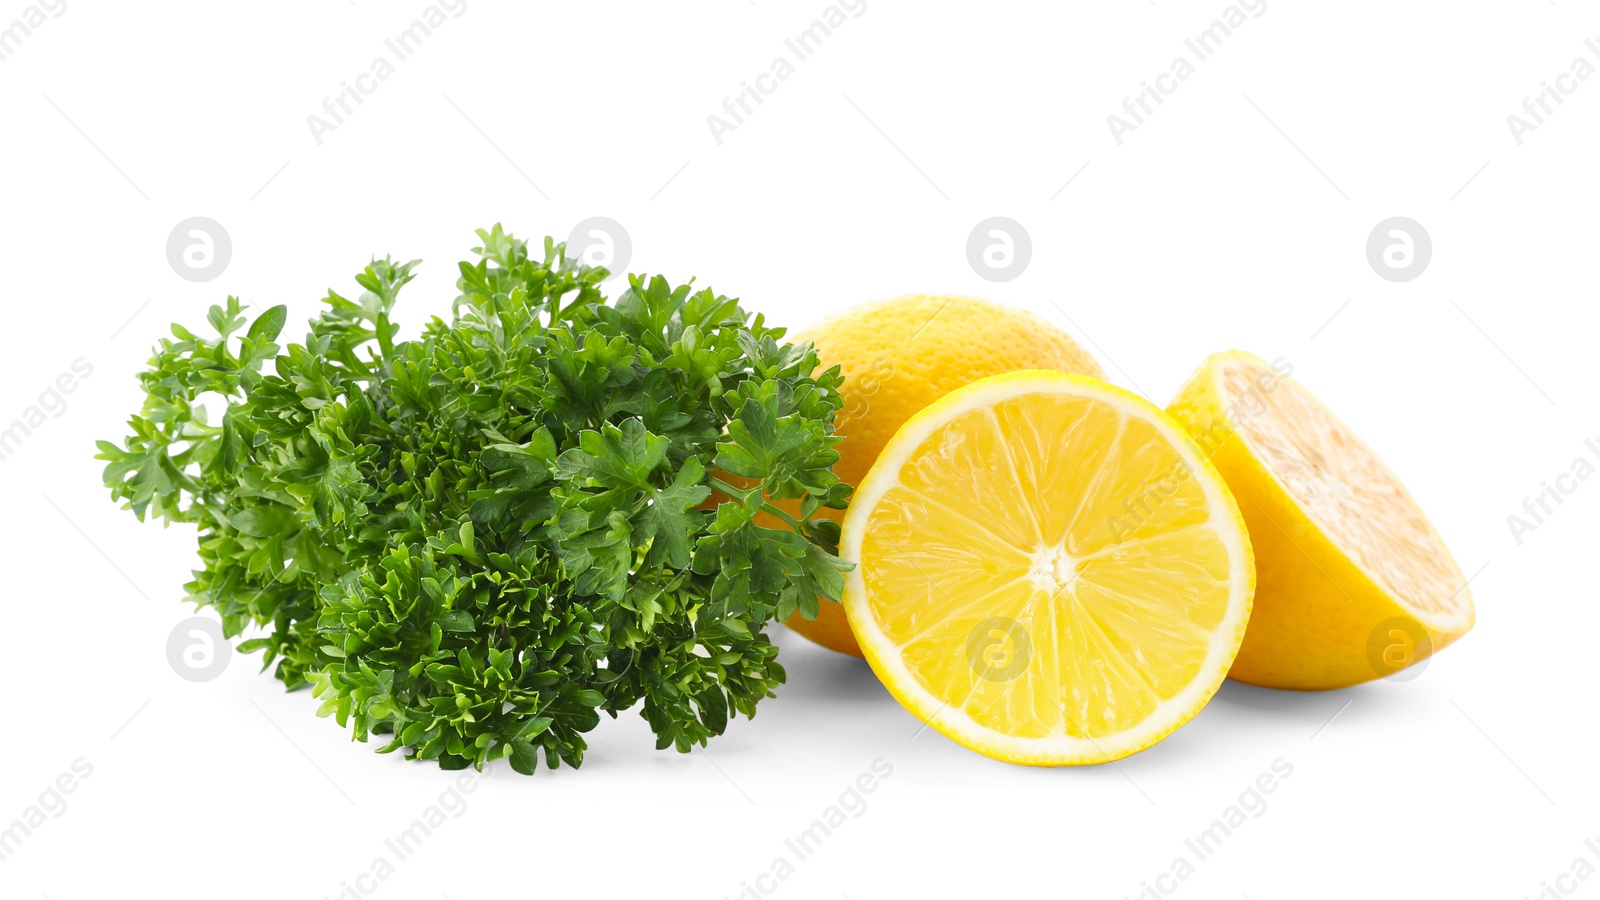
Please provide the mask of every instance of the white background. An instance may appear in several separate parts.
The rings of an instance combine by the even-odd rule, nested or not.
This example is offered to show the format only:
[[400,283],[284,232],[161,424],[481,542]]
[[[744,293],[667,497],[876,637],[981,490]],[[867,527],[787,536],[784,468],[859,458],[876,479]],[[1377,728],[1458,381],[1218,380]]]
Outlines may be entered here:
[[[1271,0],[1119,147],[1105,118],[1180,55],[1225,3],[867,3],[719,146],[705,122],[826,6],[813,2],[520,4],[470,0],[319,146],[305,122],[426,6],[418,2],[120,3],[71,0],[0,64],[1,425],[21,415],[80,356],[93,367],[66,405],[0,464],[5,569],[0,827],[19,814],[80,757],[93,767],[68,803],[0,864],[0,895],[68,900],[144,891],[158,897],[335,897],[458,777],[359,745],[243,657],[205,685],[178,679],[164,653],[194,556],[191,532],[140,524],[106,500],[92,439],[116,439],[141,398],[134,377],[169,321],[202,324],[205,307],[233,292],[257,307],[289,303],[287,336],[374,254],[426,260],[400,308],[409,328],[448,309],[457,261],[493,221],[532,239],[600,214],[624,223],[635,245],[631,269],[699,279],[794,327],[858,302],[914,291],[967,292],[1037,311],[1094,349],[1115,380],[1163,403],[1206,354],[1233,346],[1293,361],[1296,377],[1342,415],[1403,477],[1474,579],[1478,627],[1415,678],[1319,695],[1225,685],[1206,711],[1167,741],[1116,766],[1038,771],[991,762],[925,730],[889,697],[862,662],[825,652],[778,628],[789,684],[703,753],[657,752],[636,715],[601,723],[583,768],[523,778],[498,768],[451,818],[372,897],[599,896],[735,897],[878,758],[893,767],[866,805],[784,881],[759,881],[781,898],[1135,897],[1279,757],[1294,768],[1266,805],[1175,889],[1180,897],[1535,897],[1600,836],[1593,697],[1600,478],[1585,482],[1519,546],[1506,520],[1598,440],[1595,249],[1600,232],[1600,75],[1585,82],[1519,147],[1505,118],[1600,39],[1600,13],[1577,2],[1292,4]],[[1017,280],[992,285],[968,267],[964,242],[977,221],[1000,214],[1024,223],[1034,243],[1032,264]],[[1374,224],[1397,214],[1422,222],[1435,245],[1429,269],[1407,284],[1379,279],[1363,250]],[[232,264],[205,285],[179,279],[165,258],[167,233],[188,216],[211,216],[232,235]],[[1600,898],[1600,877],[1560,885]],[[26,6],[0,0],[0,29]]]

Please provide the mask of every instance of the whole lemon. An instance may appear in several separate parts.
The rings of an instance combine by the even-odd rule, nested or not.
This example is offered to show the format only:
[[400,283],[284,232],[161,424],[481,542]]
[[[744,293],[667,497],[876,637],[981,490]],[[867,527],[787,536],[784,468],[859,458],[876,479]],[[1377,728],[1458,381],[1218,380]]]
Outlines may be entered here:
[[[787,338],[792,342],[813,342],[824,368],[839,364],[846,379],[841,390],[843,405],[835,420],[836,432],[845,439],[836,447],[841,456],[833,471],[852,487],[859,485],[892,436],[912,416],[950,392],[984,377],[1021,370],[1051,370],[1103,378],[1101,366],[1063,331],[1032,313],[972,297],[948,295],[908,295],[852,307]],[[785,624],[808,639],[841,653],[863,656],[840,603],[824,602],[815,621],[793,615]],[[844,510],[822,509],[818,514],[842,521]]]

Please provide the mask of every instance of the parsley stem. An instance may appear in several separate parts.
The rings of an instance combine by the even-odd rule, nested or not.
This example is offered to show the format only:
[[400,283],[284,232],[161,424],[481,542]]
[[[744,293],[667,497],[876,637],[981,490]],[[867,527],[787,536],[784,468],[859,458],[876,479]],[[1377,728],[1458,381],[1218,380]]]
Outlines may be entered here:
[[[760,492],[760,485],[747,489],[737,488],[717,477],[711,476],[708,481],[712,487],[724,493],[738,498],[743,504],[751,494]],[[785,522],[797,531],[801,531],[802,523],[783,510],[763,498],[761,510]]]
[[384,359],[389,359],[393,353],[393,344],[390,324],[386,312],[378,315],[375,324],[376,335],[379,343],[381,354]]

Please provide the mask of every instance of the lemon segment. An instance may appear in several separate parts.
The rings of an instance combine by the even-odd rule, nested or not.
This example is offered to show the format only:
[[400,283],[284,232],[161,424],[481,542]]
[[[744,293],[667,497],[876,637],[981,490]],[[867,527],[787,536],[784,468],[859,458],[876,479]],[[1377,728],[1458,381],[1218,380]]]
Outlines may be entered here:
[[1137,396],[1090,378],[1056,372],[1026,371],[986,378],[949,394],[909,420],[891,440],[861,483],[843,525],[841,554],[859,564],[847,578],[843,606],[866,658],[893,694],[914,714],[957,742],[996,759],[1036,765],[1086,764],[1116,759],[1150,746],[1191,718],[1211,697],[1227,672],[1248,620],[1254,577],[1245,525],[1225,485],[1177,423]]
[[1237,497],[1255,549],[1258,584],[1254,614],[1230,676],[1259,686],[1307,690],[1340,688],[1388,675],[1421,661],[1471,630],[1475,610],[1464,578],[1440,536],[1399,480],[1367,445],[1279,366],[1240,351],[1210,356],[1177,395],[1168,411],[1192,433]]

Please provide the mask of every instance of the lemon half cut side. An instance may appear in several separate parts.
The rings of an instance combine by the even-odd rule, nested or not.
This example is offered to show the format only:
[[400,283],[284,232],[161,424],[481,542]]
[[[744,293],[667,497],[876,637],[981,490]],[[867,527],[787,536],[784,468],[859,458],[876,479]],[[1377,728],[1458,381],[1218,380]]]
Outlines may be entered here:
[[1024,370],[982,379],[943,397],[905,422],[860,484],[843,525],[841,556],[859,563],[847,577],[843,605],[862,649],[879,678],[908,711],[956,742],[994,759],[1032,765],[1079,765],[1119,759],[1155,744],[1193,717],[1214,694],[1230,667],[1249,619],[1255,574],[1246,526],[1225,484],[1182,428],[1159,408],[1126,391],[1085,376]]
[[1247,523],[1255,551],[1258,584],[1254,615],[1230,677],[1258,686],[1305,690],[1340,688],[1394,674],[1424,660],[1472,629],[1475,612],[1465,579],[1440,535],[1396,476],[1352,430],[1289,376],[1289,366],[1272,364],[1240,350],[1208,357],[1169,405],[1169,411],[1194,436],[1233,491]]

